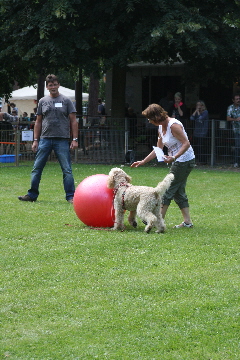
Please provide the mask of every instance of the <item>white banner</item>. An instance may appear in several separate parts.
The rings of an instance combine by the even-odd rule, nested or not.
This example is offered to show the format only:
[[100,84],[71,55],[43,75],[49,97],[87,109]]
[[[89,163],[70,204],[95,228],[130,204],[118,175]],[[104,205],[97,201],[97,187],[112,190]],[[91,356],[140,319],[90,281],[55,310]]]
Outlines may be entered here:
[[27,131],[22,131],[22,141],[33,141],[33,130],[25,130]]

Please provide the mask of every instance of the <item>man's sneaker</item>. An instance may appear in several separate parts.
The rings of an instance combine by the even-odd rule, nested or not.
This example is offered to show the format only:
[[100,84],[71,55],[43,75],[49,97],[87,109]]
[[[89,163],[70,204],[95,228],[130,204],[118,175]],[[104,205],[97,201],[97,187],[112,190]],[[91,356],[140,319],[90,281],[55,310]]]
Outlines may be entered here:
[[73,198],[69,199],[67,201],[72,204],[73,204]]
[[35,199],[33,199],[27,194],[28,195],[20,196],[17,198],[21,201],[25,201],[34,202],[37,200]]

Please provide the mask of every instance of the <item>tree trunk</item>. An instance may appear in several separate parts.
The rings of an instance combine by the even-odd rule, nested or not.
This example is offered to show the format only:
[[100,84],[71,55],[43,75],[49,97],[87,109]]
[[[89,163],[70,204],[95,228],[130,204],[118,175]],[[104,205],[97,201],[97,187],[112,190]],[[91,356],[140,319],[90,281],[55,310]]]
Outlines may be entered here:
[[39,74],[37,88],[37,102],[39,102],[39,101],[44,95],[45,79],[45,75],[46,74],[43,73]]
[[79,74],[78,79],[75,84],[75,92],[76,108],[77,114],[80,115],[82,114],[82,69],[79,69]]
[[79,69],[79,75],[78,79],[75,84],[75,91],[76,109],[77,115],[79,115],[78,119],[79,123],[79,127],[82,128],[83,126],[83,119],[81,115],[82,115],[82,69]]
[[89,94],[88,113],[89,116],[92,117],[97,116],[98,104],[99,85],[99,80],[96,78],[95,78],[93,74],[90,75]]
[[111,114],[112,118],[124,118],[125,116],[125,98],[126,76],[126,67],[122,68],[117,66],[114,66],[112,70],[112,95]]

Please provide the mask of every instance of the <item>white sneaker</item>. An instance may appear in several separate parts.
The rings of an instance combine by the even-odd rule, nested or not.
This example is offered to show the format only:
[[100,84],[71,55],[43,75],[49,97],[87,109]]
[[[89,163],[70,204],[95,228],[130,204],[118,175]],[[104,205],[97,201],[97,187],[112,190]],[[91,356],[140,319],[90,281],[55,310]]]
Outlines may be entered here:
[[179,225],[175,225],[174,228],[180,228],[184,227],[191,228],[193,227],[193,223],[185,224],[187,223],[183,222]]
[[233,167],[234,165],[234,168],[236,168],[238,167],[238,163],[234,163]]

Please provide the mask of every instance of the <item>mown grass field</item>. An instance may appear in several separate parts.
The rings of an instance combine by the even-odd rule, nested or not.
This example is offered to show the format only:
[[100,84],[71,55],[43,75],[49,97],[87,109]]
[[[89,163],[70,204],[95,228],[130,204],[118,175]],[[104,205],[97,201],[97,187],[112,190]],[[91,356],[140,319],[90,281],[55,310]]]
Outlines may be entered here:
[[[137,229],[131,228],[125,220],[126,229],[122,232],[114,232],[107,229],[90,229],[78,219],[71,204],[65,202],[60,166],[48,163],[43,173],[39,199],[36,203],[22,203],[16,197],[26,193],[29,186],[31,166],[1,168],[0,185],[1,218],[0,223],[1,266],[0,287],[1,312],[0,317],[0,359],[23,360],[99,359],[108,360],[239,360],[239,336],[239,172],[207,169],[195,169],[189,177],[187,192],[190,200],[194,229],[172,229],[173,225],[182,222],[180,211],[172,203],[166,218],[167,230],[165,234],[143,233],[144,226],[140,221]],[[167,167],[150,166],[134,169],[125,166],[125,171],[133,177],[133,184],[155,186],[168,172]],[[73,164],[76,187],[85,177],[99,173],[107,174],[112,166]]]

